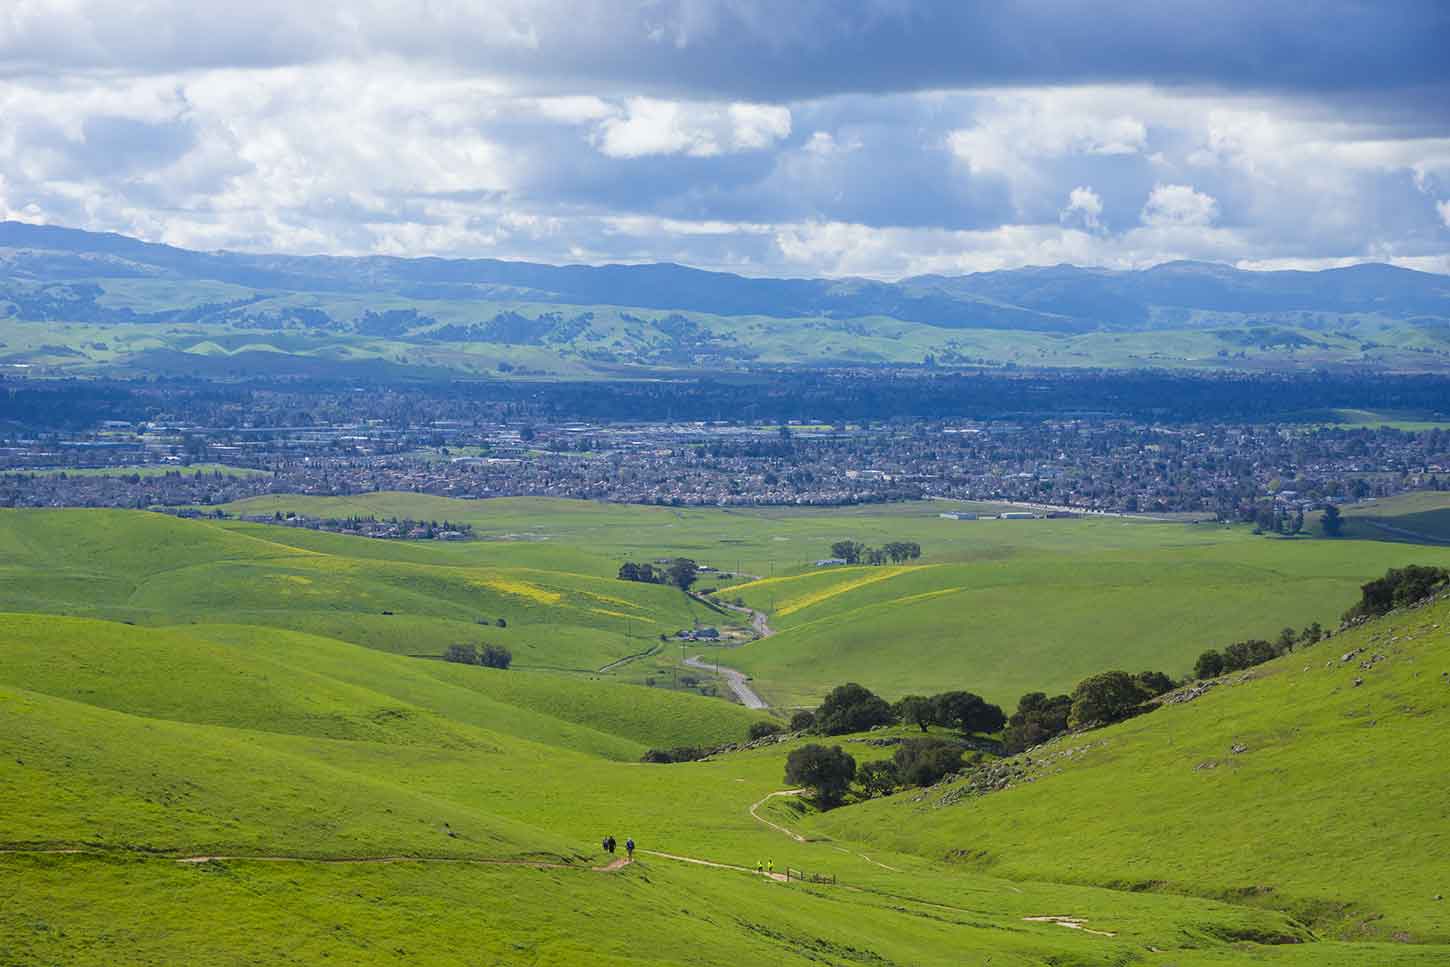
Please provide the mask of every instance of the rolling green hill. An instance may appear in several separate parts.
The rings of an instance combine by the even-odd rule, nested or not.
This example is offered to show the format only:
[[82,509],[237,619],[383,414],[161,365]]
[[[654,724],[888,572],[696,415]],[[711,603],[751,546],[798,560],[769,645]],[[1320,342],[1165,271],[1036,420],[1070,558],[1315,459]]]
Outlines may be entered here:
[[1178,262],[1127,272],[1061,266],[878,282],[861,279],[762,279],[699,271],[676,265],[557,266],[490,260],[308,258],[196,252],[56,227],[2,222],[0,237],[0,363],[53,371],[383,377],[438,375],[614,377],[662,370],[729,371],[756,365],[922,364],[927,358],[942,365],[1303,370],[1338,364],[1421,371],[1443,371],[1450,348],[1450,293],[1441,276],[1379,264],[1314,272],[1250,272],[1208,263]]
[[[530,538],[421,546],[131,512],[1,512],[0,730],[0,962],[114,965],[252,963],[737,965],[744,960],[789,964],[1196,965],[1436,965],[1450,956],[1443,902],[1445,765],[1434,752],[1450,706],[1444,675],[1450,604],[1371,624],[1182,704],[1048,746],[1031,784],[946,805],[951,785],[815,815],[782,796],[784,758],[803,738],[671,766],[638,762],[645,748],[737,740],[760,716],[723,701],[520,665],[506,672],[412,657],[412,642],[445,626],[558,651],[575,663],[618,646],[617,617],[595,614],[600,596],[633,621],[686,621],[692,606],[677,592],[613,580],[618,557],[644,548],[737,547],[743,559],[855,526],[864,535],[942,533],[919,567],[781,575],[777,635],[729,654],[762,653],[823,621],[822,609],[918,608],[954,599],[939,584],[1003,571],[1005,588],[1087,602],[1119,585],[1193,604],[1185,590],[1212,574],[1229,605],[1187,615],[1228,629],[1255,581],[1281,597],[1335,595],[1403,544],[1269,540],[1182,525],[1088,521],[1015,522],[1042,530],[949,529],[919,508],[844,515],[751,515],[503,502],[470,507],[479,522]],[[1126,638],[1061,630],[1068,638],[1030,658],[1044,679],[1076,649],[1104,668]],[[636,864],[608,872],[597,844],[605,832],[640,841]],[[835,876],[835,883],[777,882],[751,872],[760,862]],[[394,648],[361,634],[363,616],[400,627]],[[892,752],[857,736],[839,739],[861,762]],[[911,665],[929,638],[883,637]],[[860,658],[843,649],[840,668],[821,650],[821,682]],[[506,630],[472,624],[474,612],[509,617]],[[366,614],[384,600],[407,602],[391,616]],[[291,627],[330,623],[353,638]],[[1165,562],[1186,556],[1193,565],[1165,575]],[[770,593],[768,576],[745,593]]]
[[922,796],[903,795],[826,815],[810,825],[811,831],[921,854],[999,875],[1221,897],[1282,909],[1328,936],[1450,944],[1450,909],[1442,898],[1450,881],[1450,762],[1433,751],[1450,721],[1450,604],[1450,599],[1423,609],[1400,612],[1249,671],[1232,674],[1204,695],[1106,729],[1061,738],[1020,756],[1023,780],[1007,790],[973,797],[949,782]]

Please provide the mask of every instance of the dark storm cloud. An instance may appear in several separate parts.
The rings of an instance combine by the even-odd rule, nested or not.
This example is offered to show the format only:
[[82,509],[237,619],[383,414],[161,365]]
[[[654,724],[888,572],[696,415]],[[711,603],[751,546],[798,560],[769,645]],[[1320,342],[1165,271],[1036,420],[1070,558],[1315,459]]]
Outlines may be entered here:
[[376,0],[328,5],[261,0],[219,11],[195,0],[88,1],[63,9],[35,0],[12,0],[19,5],[0,25],[0,62],[12,70],[98,67],[145,71],[305,63],[333,58],[391,55],[442,61],[516,79],[527,86],[658,93],[684,97],[792,101],[850,92],[875,93],[1005,86],[1135,82],[1353,98],[1390,91],[1405,92],[1417,111],[1450,112],[1440,97],[1450,75],[1450,5],[1440,0],[1156,0],[715,0],[490,2],[485,4],[421,4]]

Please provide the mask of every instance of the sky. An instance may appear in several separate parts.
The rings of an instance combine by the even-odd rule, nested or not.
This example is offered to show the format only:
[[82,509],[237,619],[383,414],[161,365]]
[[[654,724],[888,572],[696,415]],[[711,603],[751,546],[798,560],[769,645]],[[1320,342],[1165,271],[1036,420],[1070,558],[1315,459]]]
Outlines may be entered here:
[[1064,263],[1130,268],[1190,257],[1252,268],[1316,268],[1373,260],[1450,274],[1450,3],[1443,0],[1094,0],[410,0],[247,0],[5,0],[0,3],[0,217],[120,233],[195,249],[527,259],[554,263],[668,261],[753,275],[898,277]]

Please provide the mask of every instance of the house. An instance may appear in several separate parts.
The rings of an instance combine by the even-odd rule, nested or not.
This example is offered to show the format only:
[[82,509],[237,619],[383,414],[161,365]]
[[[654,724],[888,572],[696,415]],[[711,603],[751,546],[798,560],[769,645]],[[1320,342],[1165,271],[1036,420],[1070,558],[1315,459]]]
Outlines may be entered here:
[[953,520],[977,520],[980,515],[970,512],[944,512],[939,514],[939,518]]
[[815,567],[825,567],[846,565],[847,561],[842,558],[828,558],[815,561],[814,564]]
[[1035,519],[1036,515],[1030,512],[1007,512],[999,515],[999,519],[1006,520],[1012,520]]

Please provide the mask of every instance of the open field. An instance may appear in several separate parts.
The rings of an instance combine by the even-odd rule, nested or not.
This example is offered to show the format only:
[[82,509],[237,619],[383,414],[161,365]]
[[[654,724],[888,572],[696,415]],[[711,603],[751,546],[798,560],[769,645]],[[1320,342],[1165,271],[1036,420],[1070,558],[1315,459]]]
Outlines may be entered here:
[[[856,680],[893,697],[955,681],[1007,706],[1031,689],[1064,689],[1110,662],[1183,674],[1201,651],[1249,636],[1272,638],[1284,627],[1336,622],[1363,582],[1403,563],[1450,564],[1450,547],[1404,547],[1369,533],[1340,541],[1264,538],[1241,528],[1124,518],[1033,520],[944,520],[947,502],[823,509],[731,509],[625,506],[558,500],[501,499],[470,502],[410,494],[369,494],[363,497],[259,497],[227,508],[252,514],[288,510],[319,516],[377,515],[466,520],[484,540],[446,545],[399,544],[256,525],[198,525],[321,554],[416,564],[502,565],[594,577],[593,594],[649,594],[664,613],[638,611],[655,623],[631,623],[632,638],[607,652],[569,638],[589,631],[560,631],[563,652],[595,655],[598,664],[546,661],[537,652],[521,652],[521,660],[558,667],[602,667],[607,661],[646,650],[658,635],[695,622],[741,621],[739,616],[679,610],[679,595],[611,579],[622,562],[680,555],[751,576],[737,582],[703,574],[699,583],[765,611],[779,635],[725,652],[722,663],[754,674],[757,690],[773,705],[809,705],[840,680]],[[312,612],[305,626],[297,611],[270,619],[256,600],[246,618],[391,649],[388,620],[373,613]],[[900,568],[815,568],[833,541],[844,537],[878,545],[896,539],[921,543],[922,559]],[[660,655],[615,670],[630,680],[669,680],[678,656],[668,647]],[[418,633],[437,643],[465,630],[449,612],[434,612]],[[588,629],[610,616],[595,615],[573,626]],[[611,631],[625,632],[617,617]]]
[[[0,786],[8,806],[0,820],[0,867],[16,889],[0,897],[0,954],[12,961],[90,964],[347,962],[736,964],[745,954],[778,963],[1120,964],[1165,951],[1175,964],[1439,964],[1446,929],[1422,900],[1445,847],[1433,815],[1444,768],[1438,756],[1372,754],[1402,770],[1388,786],[1325,781],[1310,812],[1255,793],[1285,769],[1303,770],[1332,744],[1345,748],[1324,775],[1369,752],[1362,741],[1418,741],[1444,726],[1445,707],[1425,682],[1385,679],[1383,696],[1415,707],[1371,736],[1362,715],[1343,716],[1344,669],[1335,668],[1301,705],[1242,686],[1087,737],[1121,772],[1217,753],[1227,730],[1269,760],[1257,771],[1167,773],[1160,838],[1125,823],[1161,789],[1114,773],[1068,789],[1073,770],[1043,781],[1039,798],[1063,844],[1026,848],[1015,819],[981,824],[973,802],[920,814],[912,792],[814,819],[782,805],[763,807],[770,820],[812,833],[798,842],[751,818],[749,807],[780,788],[785,744],[682,766],[648,766],[629,761],[645,740],[699,741],[739,732],[751,716],[724,703],[565,677],[446,666],[329,641],[250,628],[195,625],[169,632],[69,617],[0,615]],[[1216,777],[1220,823],[1235,833],[1183,836],[1184,797]],[[623,871],[601,873],[597,837],[609,829],[652,850],[725,866],[720,869],[646,853]],[[1082,870],[1152,870],[1156,856],[1181,873],[1144,893]],[[780,884],[747,873],[762,858],[777,866],[833,873],[839,885]],[[1170,726],[1186,713],[1207,724],[1201,739],[1177,727],[1178,751],[1162,753],[1161,732],[1139,740],[1136,729]],[[1329,826],[1352,809],[1364,819],[1309,847],[1291,830]],[[1443,657],[1444,636],[1433,632],[1420,651],[1395,654],[1389,673],[1412,657]],[[1364,866],[1353,882],[1335,876],[1347,851]],[[1297,743],[1277,737],[1300,719],[1316,727]],[[1266,855],[1244,859],[1234,845],[1251,834]],[[1418,853],[1419,868],[1368,899]],[[1085,932],[1027,918],[1077,917]],[[1248,877],[1279,892],[1240,893]],[[847,742],[861,760],[882,753]],[[940,825],[962,817],[971,832]]]
[[[1399,496],[1343,506],[1341,512],[1343,517],[1342,538],[1434,545],[1450,545],[1450,494],[1432,491],[1422,491]],[[1314,514],[1312,523],[1317,526],[1321,515]]]

